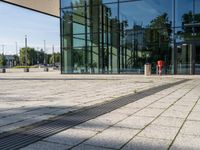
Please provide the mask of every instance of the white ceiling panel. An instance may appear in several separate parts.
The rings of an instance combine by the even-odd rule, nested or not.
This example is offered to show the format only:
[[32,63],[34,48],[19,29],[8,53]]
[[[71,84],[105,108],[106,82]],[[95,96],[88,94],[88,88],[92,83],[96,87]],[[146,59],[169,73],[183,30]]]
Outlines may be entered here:
[[59,0],[1,0],[12,4],[13,4],[21,6],[27,8],[41,12],[51,15],[59,17]]

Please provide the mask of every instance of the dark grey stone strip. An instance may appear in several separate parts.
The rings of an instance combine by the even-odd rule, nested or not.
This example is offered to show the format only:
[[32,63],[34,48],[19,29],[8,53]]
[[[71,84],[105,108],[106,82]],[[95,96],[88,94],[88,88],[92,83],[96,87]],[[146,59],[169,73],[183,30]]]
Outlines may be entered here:
[[28,126],[24,128],[14,130],[0,135],[0,149],[3,150],[16,150],[36,142],[48,137],[65,130],[77,125],[85,122],[107,113],[124,106],[128,104],[136,101],[171,87],[185,82],[189,80],[183,80],[176,82],[163,85],[152,88],[139,92],[135,94],[128,94],[130,95],[120,97],[108,102],[98,105],[90,106],[86,108],[70,113],[69,113],[55,117],[55,118],[44,121]]

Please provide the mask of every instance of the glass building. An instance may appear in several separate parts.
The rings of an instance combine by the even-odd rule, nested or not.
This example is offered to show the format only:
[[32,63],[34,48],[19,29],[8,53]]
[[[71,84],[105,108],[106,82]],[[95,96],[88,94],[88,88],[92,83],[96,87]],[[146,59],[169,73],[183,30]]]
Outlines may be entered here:
[[165,60],[165,65],[164,72],[167,74],[200,74],[200,0],[61,0],[61,6],[60,10],[61,18],[61,30],[62,68],[62,73],[90,73],[94,74],[135,73],[143,73],[144,68],[144,64],[148,62],[152,64],[152,72],[156,74],[156,62],[159,60]]

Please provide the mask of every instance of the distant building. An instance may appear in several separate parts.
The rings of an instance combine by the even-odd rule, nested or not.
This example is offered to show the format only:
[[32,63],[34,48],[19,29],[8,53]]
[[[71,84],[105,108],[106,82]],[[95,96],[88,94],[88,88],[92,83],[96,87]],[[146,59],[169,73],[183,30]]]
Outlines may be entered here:
[[16,62],[15,61],[14,55],[5,55],[6,63],[6,67],[10,67],[11,69],[11,67],[15,66]]

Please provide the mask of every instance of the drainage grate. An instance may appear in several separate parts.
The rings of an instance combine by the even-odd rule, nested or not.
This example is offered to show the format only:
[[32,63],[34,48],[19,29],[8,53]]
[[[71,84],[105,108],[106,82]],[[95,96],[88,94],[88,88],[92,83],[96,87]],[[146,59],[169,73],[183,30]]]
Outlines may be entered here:
[[65,130],[82,123],[95,118],[99,116],[107,113],[131,103],[150,95],[154,94],[163,90],[171,87],[185,82],[189,80],[182,80],[177,82],[163,85],[159,86],[139,92],[135,94],[132,94],[125,96],[117,98],[109,102],[99,105],[92,106],[86,109],[69,114],[62,115],[46,121],[39,122],[38,124],[27,126],[26,128],[18,129],[11,131],[10,131],[5,134],[0,135],[0,150],[16,150],[36,142],[55,134]]

